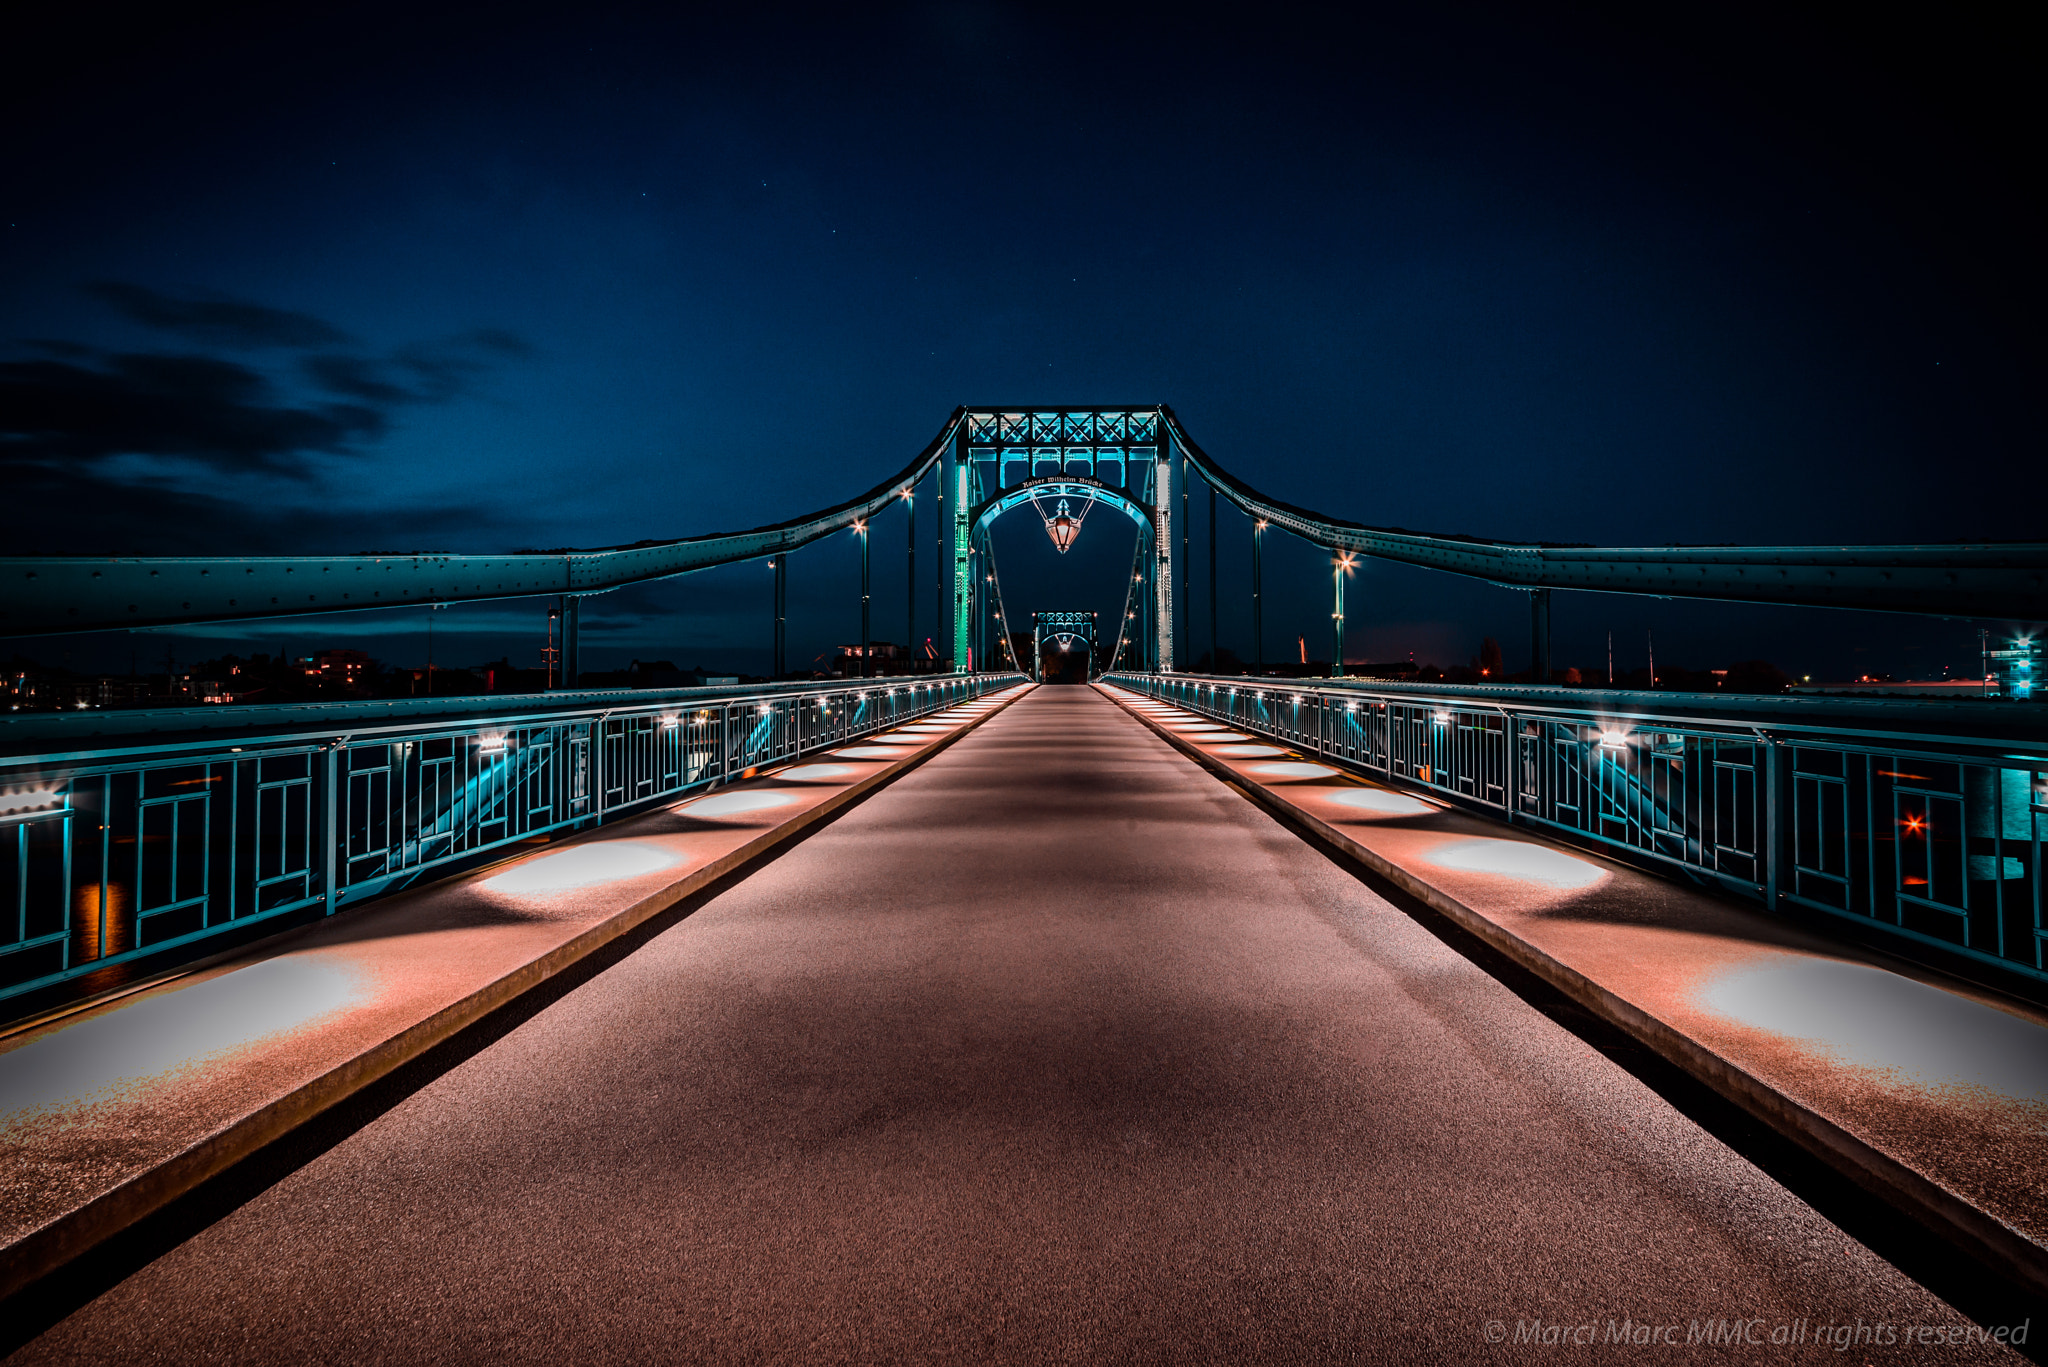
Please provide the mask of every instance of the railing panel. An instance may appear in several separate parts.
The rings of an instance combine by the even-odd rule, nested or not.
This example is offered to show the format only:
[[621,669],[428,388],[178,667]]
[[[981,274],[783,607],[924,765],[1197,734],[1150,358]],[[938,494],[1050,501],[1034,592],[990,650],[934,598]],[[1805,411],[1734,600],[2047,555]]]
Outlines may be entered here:
[[1796,724],[1700,714],[1716,700],[1682,695],[1616,710],[1595,694],[1577,706],[1557,700],[1554,690],[1465,690],[1437,695],[1425,687],[1228,681],[1173,675],[1113,674],[1109,681],[1328,758],[1383,781],[1416,785],[1463,807],[1550,829],[1715,882],[1738,895],[1846,917],[1897,935],[1906,953],[1914,942],[1937,943],[2036,978],[2048,978],[2048,921],[2044,921],[2044,836],[2048,836],[2048,708],[2029,739],[2002,742],[1950,740],[1930,732],[1902,746],[1898,737],[1823,718]]
[[190,942],[248,920],[355,903],[443,866],[504,850],[518,840],[590,826],[1016,683],[1015,675],[978,675],[913,684],[863,683],[597,695],[604,701],[580,707],[539,696],[526,716],[494,698],[497,716],[337,724],[313,737],[262,734],[276,710],[208,708],[192,724],[209,728],[203,740],[84,751],[53,743],[62,761],[19,755],[0,764],[0,999],[45,987]]

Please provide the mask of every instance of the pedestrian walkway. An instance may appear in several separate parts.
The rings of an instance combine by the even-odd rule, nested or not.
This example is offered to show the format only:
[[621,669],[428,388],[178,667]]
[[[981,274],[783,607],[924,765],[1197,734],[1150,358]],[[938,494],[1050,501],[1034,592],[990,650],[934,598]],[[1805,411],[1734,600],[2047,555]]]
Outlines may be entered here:
[[[1091,688],[1034,689],[919,766],[25,1344],[16,1361],[473,1362],[1522,1362],[1589,1332],[1562,1360],[1644,1361],[1693,1342],[1684,1359],[1927,1363],[1898,1329],[1965,1324],[1945,1305]],[[1893,1325],[1894,1342],[1840,1355],[1818,1335]],[[1980,1343],[1943,1347],[1941,1363],[2013,1361],[2010,1351]],[[1794,1346],[1729,1350],[1731,1331]]]
[[13,1031],[0,1042],[0,1292],[11,1293],[684,898],[791,840],[936,751],[1026,690],[1021,688],[970,703],[647,814],[271,938],[225,959]]
[[1458,809],[1425,794],[1375,786],[1285,746],[1133,692],[1101,684],[1108,694],[1216,771],[1444,912],[1783,1131],[2038,1290],[2048,1291],[2048,1012],[1829,938],[1725,899]]

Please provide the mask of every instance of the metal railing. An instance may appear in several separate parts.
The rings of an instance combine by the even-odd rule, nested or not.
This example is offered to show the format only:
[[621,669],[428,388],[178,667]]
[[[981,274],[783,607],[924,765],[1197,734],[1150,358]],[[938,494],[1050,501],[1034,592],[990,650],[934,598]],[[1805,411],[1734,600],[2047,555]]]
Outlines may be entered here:
[[1360,683],[1348,684],[1117,673],[1107,681],[1274,739],[1377,778],[1411,785],[1512,823],[1565,833],[1777,908],[1797,907],[1846,919],[1896,939],[1901,953],[1928,944],[2040,980],[2048,980],[2048,926],[2044,926],[2043,841],[2048,832],[2048,708],[2025,704],[1768,698]]
[[[924,680],[497,697],[410,703],[226,707],[10,718],[0,741],[22,753],[0,757],[0,1001],[309,908],[327,913],[538,837],[588,826],[948,707],[1019,681],[1015,675],[973,675]],[[105,744],[108,730],[134,736],[127,744]]]

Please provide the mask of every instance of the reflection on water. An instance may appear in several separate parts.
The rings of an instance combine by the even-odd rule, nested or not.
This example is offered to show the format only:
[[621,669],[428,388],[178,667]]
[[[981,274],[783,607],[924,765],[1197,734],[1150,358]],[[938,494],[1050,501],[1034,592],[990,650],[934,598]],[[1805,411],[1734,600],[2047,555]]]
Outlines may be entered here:
[[796,801],[792,794],[770,791],[750,790],[724,793],[705,797],[683,805],[676,809],[686,815],[696,817],[736,815],[784,806]]
[[841,778],[855,772],[850,766],[826,763],[818,763],[796,766],[771,776],[779,780],[806,781],[815,781]]
[[1302,779],[1326,777],[1335,774],[1336,770],[1329,766],[1306,762],[1282,762],[1254,766],[1250,771],[1264,777],[1282,779]]
[[2048,1102],[2048,1029],[1987,1005],[1870,965],[1815,958],[1777,958],[1728,971],[1698,990],[1696,1000],[1707,1009],[1740,1023],[1797,1039],[1848,1064],[1892,1071],[1902,1080],[1921,1087],[1977,1086],[2020,1100]]
[[1476,837],[1433,846],[1422,855],[1425,860],[1443,869],[1500,875],[1559,889],[1573,890],[1591,886],[1607,876],[1598,866],[1546,846],[1525,842]]
[[255,964],[184,988],[137,997],[130,1003],[63,1028],[0,1056],[0,1129],[21,1123],[54,1109],[122,1099],[122,1094],[350,1007],[372,995],[367,972],[330,957],[286,956]]
[[593,886],[620,879],[635,877],[665,869],[682,862],[681,856],[656,846],[629,841],[604,841],[575,846],[560,852],[531,859],[483,881],[481,887],[490,892],[512,895],[533,895]]
[[1435,810],[1432,806],[1413,797],[1378,789],[1352,789],[1329,795],[1328,801],[1340,805],[1383,815],[1406,816],[1426,814]]

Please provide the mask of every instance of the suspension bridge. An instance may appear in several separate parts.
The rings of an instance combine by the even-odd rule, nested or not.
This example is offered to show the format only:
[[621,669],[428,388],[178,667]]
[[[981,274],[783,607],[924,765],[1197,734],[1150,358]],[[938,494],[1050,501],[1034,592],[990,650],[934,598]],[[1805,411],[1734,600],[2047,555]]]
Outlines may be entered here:
[[[563,686],[547,694],[10,716],[0,723],[0,1002],[0,1114],[17,1156],[0,1269],[23,1359],[218,1351],[299,1360],[405,1352],[427,1326],[454,1355],[1037,1358],[1167,1355],[1467,1360],[1576,1332],[1817,1336],[1842,1321],[1980,1329],[1957,1353],[2010,1358],[1994,1319],[2048,1290],[2048,1208],[2036,1190],[2048,1104],[2048,920],[2043,906],[2048,730],[2023,702],[1597,692],[1549,686],[1551,596],[1573,591],[2032,621],[2048,619],[2048,545],[1613,548],[1500,543],[1365,525],[1274,501],[1216,463],[1166,407],[962,407],[899,473],[835,508],[744,532],[551,554],[0,559],[0,633],[41,636],[521,597],[559,600]],[[919,505],[931,509],[940,673],[690,689],[580,689],[580,600],[625,585],[752,559],[774,567],[774,666],[783,668],[789,556],[835,533],[860,538],[861,667],[871,660],[874,519],[907,506],[908,627],[917,634]],[[1363,556],[1427,567],[1530,594],[1529,686],[1435,686],[1342,678],[1346,572]],[[1216,650],[1217,502],[1250,519],[1254,656],[1263,656],[1263,543],[1278,531],[1329,553],[1333,677],[1310,681],[1191,673],[1197,638]],[[1121,620],[1048,611],[1011,630],[989,529],[1027,508],[1062,552],[1103,516],[1136,529]],[[1209,575],[1209,622],[1188,621],[1196,567]],[[1910,1250],[1930,1230],[1966,1274]],[[1209,509],[1204,554],[1191,545],[1195,496]]]

